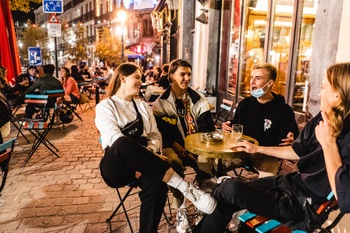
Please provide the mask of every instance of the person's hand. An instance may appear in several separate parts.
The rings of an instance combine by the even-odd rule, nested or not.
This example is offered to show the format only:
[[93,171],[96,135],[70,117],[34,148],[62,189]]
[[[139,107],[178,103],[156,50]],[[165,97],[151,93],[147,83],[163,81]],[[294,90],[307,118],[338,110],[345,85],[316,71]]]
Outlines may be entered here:
[[259,146],[254,144],[247,141],[239,141],[234,144],[233,144],[231,148],[241,152],[243,151],[244,152],[252,154],[257,152]]
[[225,121],[227,122],[223,122],[222,125],[222,130],[225,132],[230,132],[232,129],[231,122],[229,121]]
[[321,112],[323,120],[319,122],[315,129],[315,134],[317,139],[321,145],[322,148],[329,146],[334,143],[335,145],[336,141],[336,137],[334,136],[334,132],[332,128],[331,128],[329,124],[329,120],[327,115],[325,112]]
[[172,147],[177,155],[181,158],[185,158],[187,157],[191,159],[196,160],[192,154],[188,153],[187,152],[179,143],[175,142],[174,142],[172,146]]
[[164,161],[167,161],[167,157],[161,154],[155,153],[154,154]]
[[142,173],[138,171],[136,171],[135,174],[135,178],[138,179],[141,177]]
[[292,144],[293,144],[293,143],[295,139],[294,140],[294,136],[293,132],[290,132],[288,133],[286,138],[282,139],[282,142],[278,145],[283,146],[288,146]]

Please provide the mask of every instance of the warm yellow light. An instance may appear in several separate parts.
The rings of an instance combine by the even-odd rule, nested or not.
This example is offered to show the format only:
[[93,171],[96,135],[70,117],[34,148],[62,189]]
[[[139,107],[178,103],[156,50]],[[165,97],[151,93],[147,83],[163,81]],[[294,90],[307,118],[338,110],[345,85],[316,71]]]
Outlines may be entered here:
[[123,6],[123,8],[122,8],[120,8],[117,13],[117,17],[118,21],[122,24],[124,24],[125,20],[126,22],[127,14]]

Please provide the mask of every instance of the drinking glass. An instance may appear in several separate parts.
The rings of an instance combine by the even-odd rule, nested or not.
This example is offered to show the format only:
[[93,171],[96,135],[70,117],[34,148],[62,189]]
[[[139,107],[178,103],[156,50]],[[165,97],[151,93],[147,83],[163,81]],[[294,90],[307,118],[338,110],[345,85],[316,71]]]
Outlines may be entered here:
[[237,141],[240,137],[241,139],[241,137],[243,133],[243,125],[241,124],[234,124],[233,123],[231,132],[234,140]]

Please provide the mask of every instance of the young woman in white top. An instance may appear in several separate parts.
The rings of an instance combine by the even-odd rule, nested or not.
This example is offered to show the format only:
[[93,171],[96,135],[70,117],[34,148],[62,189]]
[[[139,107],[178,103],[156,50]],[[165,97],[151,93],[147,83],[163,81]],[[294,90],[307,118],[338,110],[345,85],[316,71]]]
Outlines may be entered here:
[[140,228],[139,232],[145,232],[149,233],[156,232],[162,213],[166,198],[167,184],[181,191],[200,210],[205,213],[211,213],[216,206],[216,202],[211,195],[199,190],[189,183],[183,180],[170,166],[161,155],[154,153],[160,149],[162,142],[161,134],[158,130],[154,116],[151,109],[146,102],[134,98],[139,92],[140,87],[142,83],[141,79],[142,75],[141,68],[133,63],[123,63],[116,70],[112,77],[108,86],[107,98],[99,103],[96,107],[96,114],[95,123],[101,135],[102,142],[102,146],[105,152],[100,164],[100,170],[103,178],[107,185],[115,188],[124,186],[131,183],[136,183],[142,190],[140,194],[141,203],[140,218]]

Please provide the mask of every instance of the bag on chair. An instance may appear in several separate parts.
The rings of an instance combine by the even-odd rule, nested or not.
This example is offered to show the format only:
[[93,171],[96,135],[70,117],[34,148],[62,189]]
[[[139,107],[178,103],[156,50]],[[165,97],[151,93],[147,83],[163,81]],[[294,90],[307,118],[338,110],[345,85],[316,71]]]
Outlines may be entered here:
[[72,111],[67,108],[62,108],[60,114],[60,121],[61,119],[62,123],[66,123],[67,124],[72,122],[74,117],[73,113],[72,112]]
[[80,101],[79,102],[80,104],[84,104],[89,102],[89,98],[86,92],[82,92],[80,95]]

